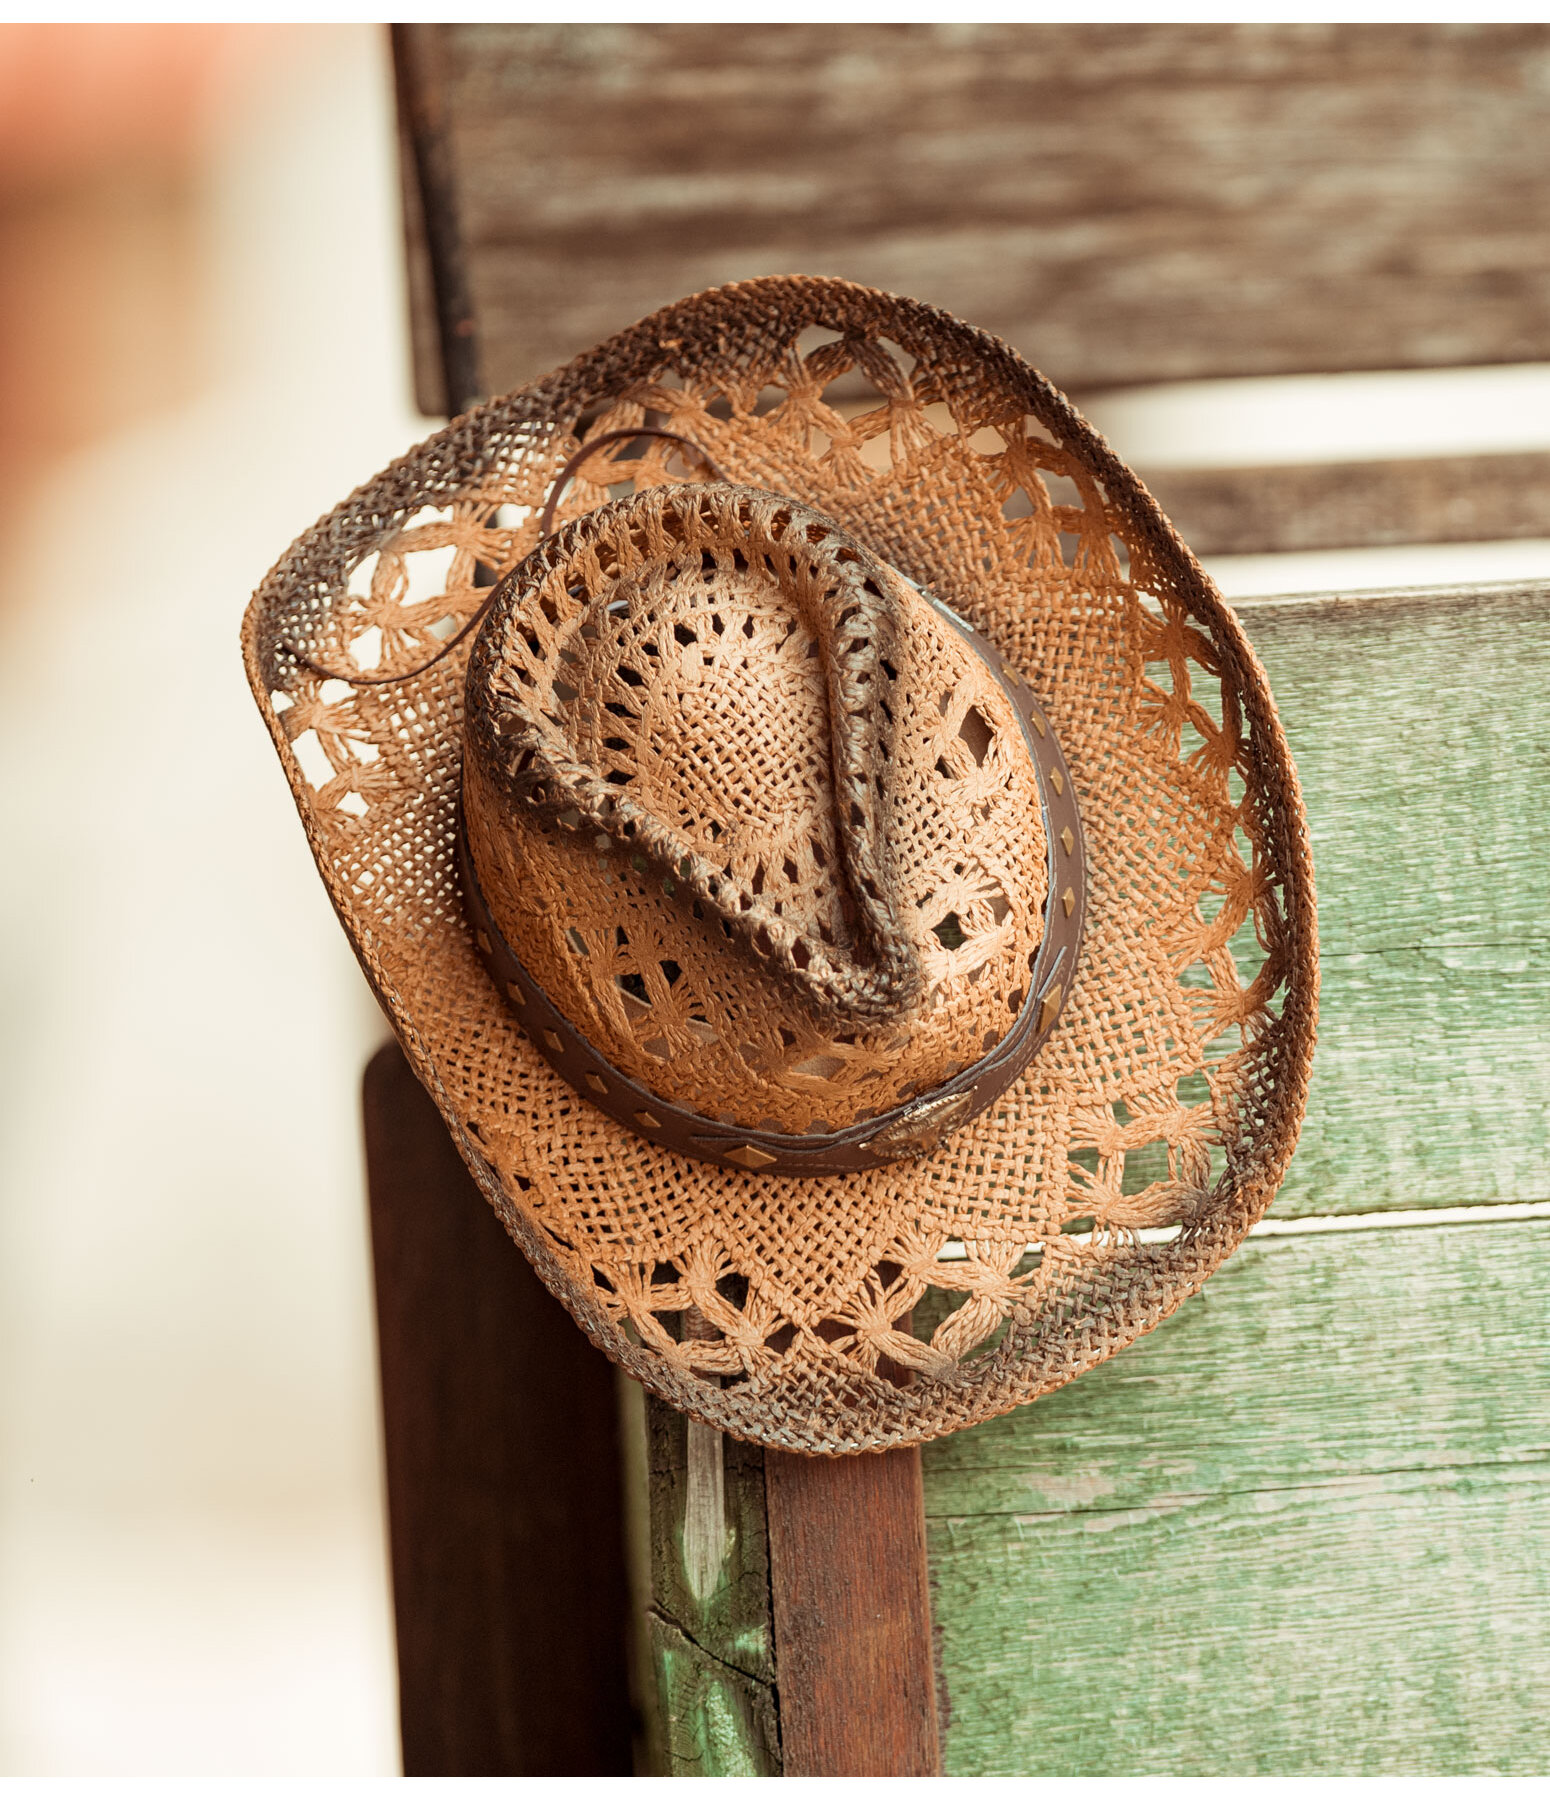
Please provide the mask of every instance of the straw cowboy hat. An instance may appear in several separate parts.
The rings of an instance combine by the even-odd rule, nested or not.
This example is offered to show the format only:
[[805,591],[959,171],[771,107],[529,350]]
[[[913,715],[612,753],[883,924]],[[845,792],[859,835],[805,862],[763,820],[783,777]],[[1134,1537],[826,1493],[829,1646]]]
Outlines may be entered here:
[[246,664],[328,890],[368,977],[483,1191],[543,1279],[603,1350],[665,1400],[730,1433],[791,1450],[829,1454],[922,1441],[1008,1410],[1106,1359],[1194,1293],[1271,1202],[1304,1113],[1317,995],[1313,876],[1299,788],[1263,673],[1235,618],[1140,484],[1061,395],[1001,343],[932,308],[837,281],[788,277],[716,289],[659,312],[545,379],[459,419],[379,475],[297,541],[257,591],[244,624]]

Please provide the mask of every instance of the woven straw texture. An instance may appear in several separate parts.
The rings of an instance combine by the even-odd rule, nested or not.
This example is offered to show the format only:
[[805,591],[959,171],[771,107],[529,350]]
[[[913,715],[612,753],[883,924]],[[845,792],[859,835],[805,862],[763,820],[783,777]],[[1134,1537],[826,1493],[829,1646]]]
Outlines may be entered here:
[[1048,884],[1045,835],[1032,756],[1011,700],[967,642],[922,599],[815,513],[772,495],[680,485],[655,487],[557,534],[502,595],[473,655],[464,809],[481,887],[503,934],[558,1009],[608,1061],[660,1096],[727,1122],[792,1134],[841,1129],[937,1088],[1000,1044],[1027,1000]]
[[[460,418],[365,486],[296,542],[257,591],[244,624],[246,662],[327,887],[366,971],[486,1195],[545,1281],[607,1353],[673,1405],[734,1434],[791,1450],[831,1454],[922,1441],[993,1416],[1063,1383],[1119,1350],[1198,1289],[1268,1206],[1293,1149],[1305,1104],[1317,1002],[1314,882],[1299,788],[1264,676],[1236,620],[1135,478],[1058,393],[1004,345],[931,308],[839,282],[787,277],[717,289],[658,313],[541,382]],[[727,477],[813,507],[972,622],[1031,683],[1065,748],[1088,836],[1088,922],[1077,979],[1052,1036],[1007,1093],[925,1159],[850,1177],[799,1180],[728,1172],[657,1149],[589,1107],[532,1050],[474,955],[457,888],[455,854],[467,644],[403,683],[372,688],[310,674],[298,657],[378,675],[419,666],[533,547],[546,487],[583,436],[658,423],[704,446]],[[638,457],[584,470],[565,498],[562,520],[674,476],[670,451],[653,442]]]

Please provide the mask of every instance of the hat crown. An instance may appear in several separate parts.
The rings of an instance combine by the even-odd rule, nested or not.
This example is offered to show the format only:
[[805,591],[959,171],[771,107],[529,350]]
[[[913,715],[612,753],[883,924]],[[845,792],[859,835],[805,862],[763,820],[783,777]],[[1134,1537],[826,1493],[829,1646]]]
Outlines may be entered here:
[[841,1130],[935,1088],[991,1051],[1019,1018],[1043,930],[1046,848],[1032,756],[1011,701],[976,653],[922,595],[820,513],[779,496],[728,484],[652,488],[571,523],[510,576],[470,662],[466,805],[474,863],[500,928],[569,1023],[613,1065],[661,1096],[703,1115],[771,1131]]
[[509,582],[509,602],[474,660],[470,686],[486,700],[471,715],[491,726],[493,760],[514,800],[610,835],[688,890],[758,955],[779,966],[820,1005],[857,1018],[893,1018],[920,1001],[923,978],[911,935],[897,915],[889,779],[894,721],[887,697],[910,654],[900,627],[898,579],[822,515],[771,494],[720,482],[655,488],[579,520],[536,552]]

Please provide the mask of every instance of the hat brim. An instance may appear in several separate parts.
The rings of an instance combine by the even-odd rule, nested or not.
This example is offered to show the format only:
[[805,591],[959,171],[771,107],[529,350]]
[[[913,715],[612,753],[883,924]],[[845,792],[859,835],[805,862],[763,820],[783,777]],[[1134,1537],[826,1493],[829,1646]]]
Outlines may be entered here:
[[[668,1402],[734,1435],[804,1453],[880,1450],[957,1430],[1047,1392],[1120,1349],[1194,1293],[1268,1207],[1293,1149],[1305,1105],[1318,996],[1313,875],[1300,791],[1264,675],[1235,618],[1137,480],[1057,392],[1004,345],[931,308],[839,282],[790,277],[739,284],[666,308],[548,378],[456,421],[378,476],[296,542],[255,594],[243,627],[247,668],[333,902],[375,990],[481,1187],[542,1278],[602,1349]],[[1028,679],[1060,737],[1083,812],[1090,907],[1080,969],[1054,1034],[1004,1098],[917,1163],[811,1181],[717,1169],[652,1146],[580,1099],[531,1046],[479,961],[460,905],[454,852],[466,644],[404,681],[373,687],[320,677],[371,645],[379,673],[416,666],[531,544],[547,485],[576,442],[651,416],[705,446],[731,478],[786,492],[829,514],[959,611]],[[874,390],[869,410],[827,405],[823,391],[841,379]],[[602,492],[578,482],[565,512],[597,505]],[[664,476],[651,455],[608,475]],[[435,568],[423,594],[413,585],[416,560]]]

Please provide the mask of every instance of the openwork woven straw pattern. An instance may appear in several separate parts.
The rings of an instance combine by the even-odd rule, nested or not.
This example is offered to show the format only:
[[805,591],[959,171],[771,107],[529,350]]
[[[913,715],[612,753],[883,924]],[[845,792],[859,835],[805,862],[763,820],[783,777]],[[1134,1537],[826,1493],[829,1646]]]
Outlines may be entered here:
[[1023,1010],[1042,935],[1047,851],[1032,755],[1012,704],[977,654],[926,602],[813,511],[754,491],[675,486],[650,489],[553,538],[503,596],[474,650],[464,808],[481,887],[503,933],[559,1010],[608,1061],[660,1096],[727,1122],[792,1134],[841,1129],[938,1088],[1000,1043]]
[[[736,1434],[798,1451],[837,1452],[924,1440],[991,1416],[1071,1379],[1154,1325],[1200,1285],[1268,1206],[1294,1145],[1305,1102],[1317,993],[1313,876],[1299,791],[1263,674],[1234,618],[1137,482],[1055,391],[1003,345],[932,309],[836,282],[784,277],[714,291],[661,312],[543,381],[455,422],[360,490],[295,544],[256,593],[244,630],[250,678],[279,748],[320,868],[362,962],[491,1202],[546,1281],[609,1354],[674,1405]],[[379,674],[418,666],[532,548],[546,487],[578,439],[650,422],[702,444],[729,478],[812,507],[964,615],[1029,679],[1064,746],[1088,834],[1088,923],[1078,977],[1051,1038],[1004,1096],[920,1162],[816,1181],[734,1174],[659,1150],[596,1112],[538,1058],[475,959],[455,881],[454,828],[462,765],[465,646],[402,684],[372,688],[313,676],[297,657]],[[582,472],[561,512],[570,518],[638,488],[678,479],[670,451],[658,445]]]

